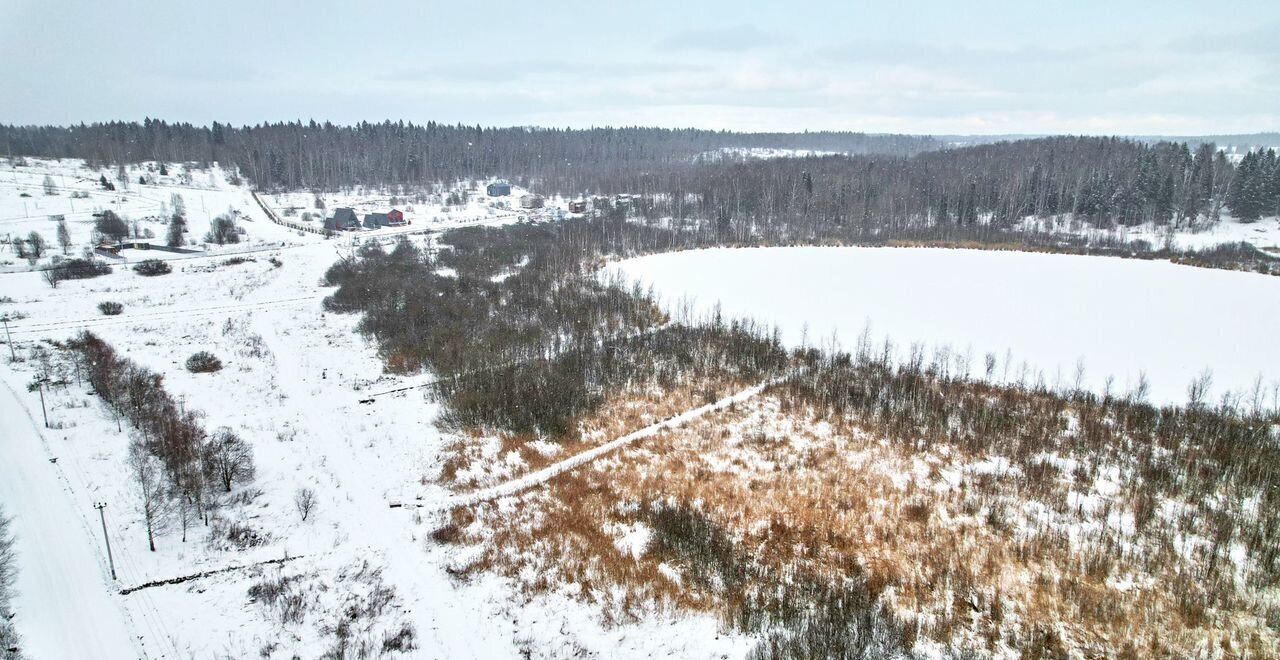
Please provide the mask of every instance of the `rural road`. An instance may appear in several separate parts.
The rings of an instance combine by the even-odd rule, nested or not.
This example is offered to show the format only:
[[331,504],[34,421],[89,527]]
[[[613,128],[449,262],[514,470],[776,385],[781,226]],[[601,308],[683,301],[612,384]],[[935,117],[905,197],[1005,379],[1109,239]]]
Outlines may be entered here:
[[92,502],[80,501],[70,493],[51,462],[36,423],[9,386],[0,386],[0,501],[12,522],[11,529],[16,537],[17,566],[16,625],[23,640],[24,655],[37,660],[61,658],[102,658],[123,659],[144,657],[131,633],[132,626],[109,582],[105,562],[96,549],[102,541],[85,515],[92,512]]

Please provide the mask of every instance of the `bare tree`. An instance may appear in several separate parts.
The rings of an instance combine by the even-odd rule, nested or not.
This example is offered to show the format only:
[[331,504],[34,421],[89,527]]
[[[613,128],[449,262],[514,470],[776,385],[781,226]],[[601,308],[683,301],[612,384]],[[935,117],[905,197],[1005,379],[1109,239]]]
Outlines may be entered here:
[[234,433],[230,428],[221,427],[213,435],[205,450],[205,470],[211,479],[215,479],[222,484],[226,492],[230,492],[233,483],[252,479],[255,469],[251,447]]
[[52,177],[46,174],[43,179],[43,186],[44,194],[50,196],[57,195],[57,187]]
[[316,494],[314,490],[310,488],[304,487],[298,489],[295,493],[294,502],[296,508],[300,515],[302,520],[306,521],[316,504]]
[[155,535],[162,532],[168,527],[171,505],[162,475],[162,466],[157,458],[153,456],[141,441],[135,439],[130,446],[128,456],[128,463],[137,487],[137,512],[142,515],[146,529],[150,551],[155,552]]
[[22,657],[19,650],[20,640],[12,620],[14,614],[11,610],[11,603],[13,596],[13,586],[17,576],[16,555],[14,548],[15,541],[10,530],[10,521],[4,514],[4,510],[0,508],[0,658],[17,660]]
[[1190,410],[1198,410],[1204,407],[1208,399],[1208,393],[1212,385],[1212,371],[1207,368],[1202,372],[1188,385],[1188,399],[1187,408]]
[[68,227],[67,226],[65,216],[58,215],[57,217],[57,240],[62,250],[64,255],[67,255],[72,242]]
[[48,244],[41,234],[35,231],[29,233],[27,241],[29,252],[29,257],[34,260],[38,260],[44,256],[47,250]]
[[60,268],[53,267],[51,268],[47,268],[41,272],[42,277],[51,287],[56,289],[62,278],[63,273]]

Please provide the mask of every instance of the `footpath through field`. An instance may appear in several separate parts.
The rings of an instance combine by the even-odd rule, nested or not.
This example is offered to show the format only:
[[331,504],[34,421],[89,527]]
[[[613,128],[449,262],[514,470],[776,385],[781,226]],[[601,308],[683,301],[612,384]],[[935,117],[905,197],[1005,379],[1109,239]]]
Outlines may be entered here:
[[778,377],[719,400],[679,414],[648,426],[525,475],[496,485],[469,492],[456,494],[437,502],[407,503],[392,502],[392,506],[416,507],[440,511],[448,511],[456,508],[515,495],[525,490],[544,483],[557,476],[581,466],[617,449],[641,439],[653,436],[661,431],[677,427],[713,412],[719,411],[752,398],[770,386],[783,381],[786,377]]

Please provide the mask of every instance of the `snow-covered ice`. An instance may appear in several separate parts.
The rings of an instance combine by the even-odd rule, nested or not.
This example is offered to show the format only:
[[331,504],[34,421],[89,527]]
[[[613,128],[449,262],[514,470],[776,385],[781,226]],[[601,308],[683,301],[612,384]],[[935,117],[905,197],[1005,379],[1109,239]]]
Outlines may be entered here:
[[1129,392],[1145,371],[1153,403],[1185,403],[1189,383],[1210,368],[1214,394],[1251,391],[1260,376],[1267,393],[1280,376],[1280,343],[1275,341],[1275,328],[1280,327],[1280,278],[1242,272],[1205,269],[1154,261],[1032,253],[910,248],[790,247],[750,249],[714,249],[654,255],[613,263],[606,270],[651,285],[674,308],[690,302],[695,313],[710,314],[718,303],[725,317],[750,317],[779,328],[785,344],[826,345],[835,334],[844,350],[853,350],[867,328],[875,350],[889,337],[901,357],[915,341],[929,348],[924,358],[931,360],[936,347],[950,347],[952,363],[968,354],[970,373],[982,377],[987,352],[998,358],[993,379],[1018,381],[1026,363],[1028,383],[1042,375],[1048,386],[1073,387],[1078,366],[1084,365],[1083,385],[1101,392],[1108,376],[1114,376],[1113,393]]

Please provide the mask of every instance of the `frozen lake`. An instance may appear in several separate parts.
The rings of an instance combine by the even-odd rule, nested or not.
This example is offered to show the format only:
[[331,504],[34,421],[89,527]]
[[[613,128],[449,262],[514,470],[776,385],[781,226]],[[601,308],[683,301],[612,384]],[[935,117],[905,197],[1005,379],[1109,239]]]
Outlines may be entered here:
[[791,247],[751,249],[713,249],[654,255],[611,264],[606,271],[652,285],[669,309],[689,302],[697,314],[711,313],[718,303],[725,317],[750,317],[779,328],[786,344],[828,345],[834,335],[845,350],[853,350],[866,329],[878,347],[890,337],[900,358],[913,342],[927,346],[926,360],[941,346],[970,357],[971,373],[982,376],[987,352],[998,356],[993,380],[1017,380],[1025,364],[1028,382],[1042,376],[1047,384],[1068,387],[1075,383],[1078,369],[1083,364],[1083,385],[1100,392],[1111,375],[1113,392],[1128,392],[1145,372],[1151,402],[1185,403],[1188,384],[1209,368],[1214,399],[1229,391],[1250,395],[1260,375],[1271,406],[1273,389],[1280,381],[1280,277],[1188,267],[1162,262],[1044,254],[964,250],[831,247]]

